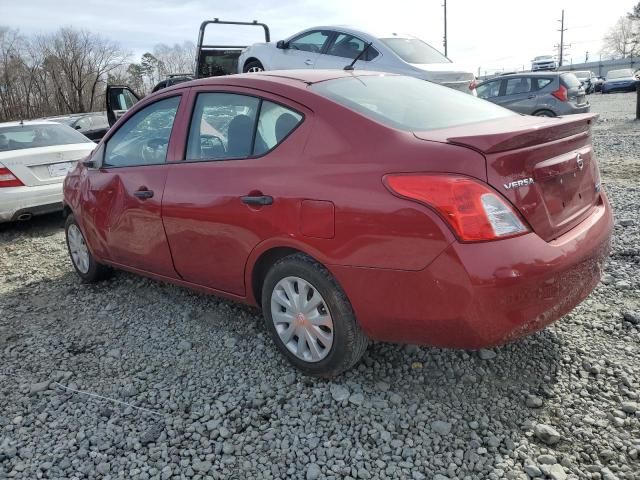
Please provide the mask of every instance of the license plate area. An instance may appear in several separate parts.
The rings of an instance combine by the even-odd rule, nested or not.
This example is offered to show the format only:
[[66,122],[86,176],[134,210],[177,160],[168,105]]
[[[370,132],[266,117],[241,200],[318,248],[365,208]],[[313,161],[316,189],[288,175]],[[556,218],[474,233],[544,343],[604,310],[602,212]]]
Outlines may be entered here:
[[51,177],[62,177],[66,176],[69,171],[73,168],[75,162],[63,162],[59,163],[51,164],[47,166],[49,175]]

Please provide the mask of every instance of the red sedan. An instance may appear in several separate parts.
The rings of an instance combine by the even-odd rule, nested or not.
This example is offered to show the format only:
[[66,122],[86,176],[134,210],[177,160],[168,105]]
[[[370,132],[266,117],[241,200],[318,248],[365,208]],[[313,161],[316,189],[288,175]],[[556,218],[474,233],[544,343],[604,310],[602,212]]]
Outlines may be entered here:
[[[75,270],[86,282],[101,279],[114,267],[260,306],[275,344],[294,365],[310,375],[335,375],[353,366],[364,353],[369,339],[471,349],[497,345],[540,330],[575,307],[596,285],[608,251],[613,217],[602,187],[589,133],[594,114],[549,118],[522,116],[466,94],[410,77],[373,72],[313,71],[270,72],[229,76],[184,83],[149,96],[124,113],[91,155],[67,176],[64,187],[67,243]],[[108,93],[113,103],[129,104],[130,94],[123,88]]]

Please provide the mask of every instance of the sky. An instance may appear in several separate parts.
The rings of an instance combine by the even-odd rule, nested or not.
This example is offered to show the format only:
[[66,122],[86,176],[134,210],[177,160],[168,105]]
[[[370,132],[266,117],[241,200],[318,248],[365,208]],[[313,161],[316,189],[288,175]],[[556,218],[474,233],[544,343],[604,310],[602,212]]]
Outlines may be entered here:
[[[124,49],[132,54],[132,61],[159,43],[171,44],[197,40],[198,27],[203,20],[217,17],[222,20],[249,21],[256,19],[269,25],[273,41],[285,38],[305,28],[323,25],[350,25],[376,32],[401,32],[416,35],[442,51],[443,25],[443,0],[398,0],[381,2],[369,0],[128,0],[0,0],[0,25],[17,28],[25,35],[49,33],[64,25],[87,29],[119,42]],[[638,0],[609,0],[602,2],[579,0],[539,0],[535,3],[512,0],[448,0],[448,55],[454,61],[480,73],[528,68],[534,55],[557,54],[561,12],[565,9],[565,43],[572,45],[564,52],[576,63],[584,61],[587,50],[591,61],[599,58],[602,38],[619,17],[629,12]],[[252,27],[232,30],[218,27],[205,39],[210,43],[248,44],[261,40],[259,30]]]

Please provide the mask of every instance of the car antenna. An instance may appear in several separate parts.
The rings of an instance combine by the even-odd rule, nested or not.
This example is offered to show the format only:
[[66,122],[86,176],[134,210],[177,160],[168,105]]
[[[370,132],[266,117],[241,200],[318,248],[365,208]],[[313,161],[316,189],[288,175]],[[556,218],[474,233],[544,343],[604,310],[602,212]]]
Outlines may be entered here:
[[346,71],[350,71],[354,70],[354,65],[366,52],[372,44],[374,42],[369,42],[364,48],[354,59],[351,64],[344,67],[345,72]]

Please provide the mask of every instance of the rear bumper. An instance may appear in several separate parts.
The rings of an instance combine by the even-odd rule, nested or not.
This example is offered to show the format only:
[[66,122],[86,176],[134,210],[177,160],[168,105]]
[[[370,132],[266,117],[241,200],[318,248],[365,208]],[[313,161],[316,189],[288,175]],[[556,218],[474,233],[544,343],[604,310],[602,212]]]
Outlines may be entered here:
[[62,209],[62,182],[58,183],[43,185],[0,188],[0,222],[7,222],[15,220],[22,214],[29,213],[36,215],[57,211]]
[[332,266],[332,271],[347,293],[362,328],[369,337],[376,340],[457,348],[478,348],[502,344],[542,329],[571,310],[589,294],[599,281],[602,265],[608,255],[613,219],[607,199],[603,194],[603,201],[584,222],[553,242],[546,242],[534,233],[502,241],[470,244],[454,242],[426,269],[416,272]]

